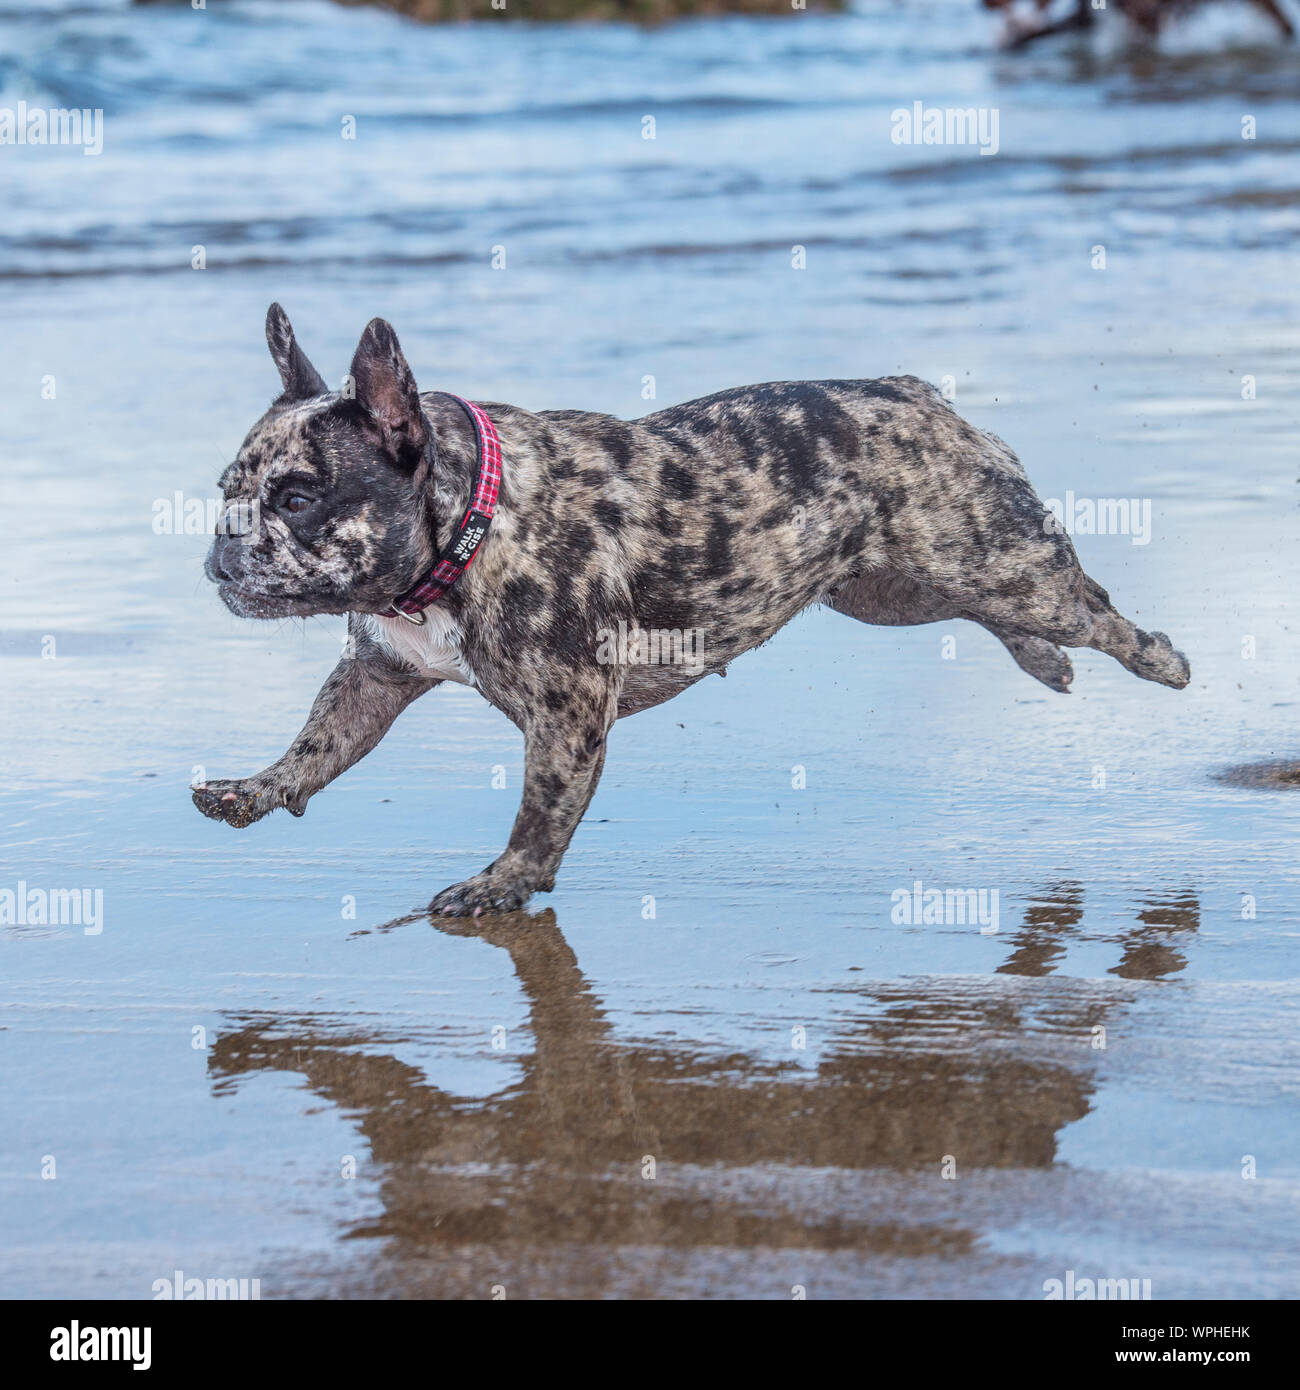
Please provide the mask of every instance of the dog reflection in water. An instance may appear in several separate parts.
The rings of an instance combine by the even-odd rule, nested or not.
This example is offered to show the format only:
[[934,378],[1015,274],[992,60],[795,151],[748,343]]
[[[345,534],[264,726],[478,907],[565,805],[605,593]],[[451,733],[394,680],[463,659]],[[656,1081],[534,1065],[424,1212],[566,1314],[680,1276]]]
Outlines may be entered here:
[[[1110,982],[1057,974],[1072,943],[1098,939],[1084,930],[1084,889],[1067,882],[1041,891],[1006,938],[1007,958],[993,976],[846,983],[837,1018],[817,1065],[669,1040],[641,1040],[615,1029],[550,912],[480,919],[408,918],[380,930],[411,929],[428,920],[443,933],[473,938],[506,951],[526,998],[531,1048],[513,1053],[509,1081],[483,1099],[450,1092],[398,1053],[447,1046],[442,1028],[405,1036],[311,1016],[237,1015],[209,1052],[210,1076],[219,1095],[256,1072],[293,1072],[358,1125],[378,1176],[379,1211],[350,1226],[347,1234],[390,1241],[369,1278],[393,1291],[438,1297],[484,1291],[483,1260],[547,1296],[662,1295],[648,1247],[696,1275],[722,1252],[821,1251],[832,1263],[879,1256],[977,1258],[980,1230],[954,1210],[935,1210],[922,1191],[944,1154],[957,1154],[961,1169],[1052,1170],[1060,1131],[1090,1112],[1096,1085],[1095,1031],[1118,1022],[1135,996],[1133,983],[1177,973],[1186,963],[1179,945],[1199,926],[1199,903],[1190,893],[1144,900],[1121,930],[1103,938],[1117,949]],[[916,1210],[900,1212],[901,1190]]]

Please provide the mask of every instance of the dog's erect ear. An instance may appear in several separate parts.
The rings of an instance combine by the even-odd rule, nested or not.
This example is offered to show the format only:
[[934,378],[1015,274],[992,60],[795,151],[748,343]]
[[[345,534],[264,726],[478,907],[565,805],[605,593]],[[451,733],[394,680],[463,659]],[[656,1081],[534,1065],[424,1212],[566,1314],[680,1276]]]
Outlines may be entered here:
[[301,400],[327,393],[329,388],[297,344],[291,323],[279,303],[273,303],[268,310],[266,321],[266,336],[271,355],[276,364],[282,381],[284,399]]
[[356,399],[382,430],[386,443],[397,461],[413,468],[421,459],[429,438],[428,426],[421,407],[416,382],[392,328],[386,321],[376,318],[370,322],[362,335],[351,365]]

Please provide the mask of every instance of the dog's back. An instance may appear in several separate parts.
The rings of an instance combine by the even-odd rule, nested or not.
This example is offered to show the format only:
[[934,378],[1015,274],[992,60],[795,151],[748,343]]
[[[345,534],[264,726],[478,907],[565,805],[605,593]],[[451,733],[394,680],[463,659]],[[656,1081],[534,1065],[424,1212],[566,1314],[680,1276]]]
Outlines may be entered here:
[[1034,548],[1044,546],[1044,510],[1010,449],[958,416],[935,388],[913,376],[882,379],[763,383],[724,391],[629,421],[583,411],[526,412],[490,404],[511,469],[502,536],[509,539],[514,577],[525,575],[542,612],[566,615],[556,626],[585,643],[617,623],[651,633],[708,634],[700,661],[653,672],[632,661],[626,702],[637,708],[662,700],[770,637],[794,615],[862,573],[885,570],[956,583],[1018,536]]

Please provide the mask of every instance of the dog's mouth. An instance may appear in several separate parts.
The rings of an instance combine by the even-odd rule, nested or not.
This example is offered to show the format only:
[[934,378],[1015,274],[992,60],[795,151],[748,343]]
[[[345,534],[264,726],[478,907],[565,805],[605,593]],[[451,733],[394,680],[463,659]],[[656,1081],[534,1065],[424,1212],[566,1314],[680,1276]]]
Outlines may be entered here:
[[218,583],[218,595],[226,607],[236,616],[257,619],[270,619],[346,613],[348,604],[337,596],[322,595],[285,594],[250,588],[234,580],[223,580]]

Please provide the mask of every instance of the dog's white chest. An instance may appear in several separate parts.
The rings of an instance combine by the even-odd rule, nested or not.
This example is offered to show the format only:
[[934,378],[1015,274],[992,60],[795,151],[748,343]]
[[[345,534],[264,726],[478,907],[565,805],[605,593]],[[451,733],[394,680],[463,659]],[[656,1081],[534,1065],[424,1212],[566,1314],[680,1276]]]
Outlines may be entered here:
[[474,676],[461,650],[462,632],[453,618],[441,605],[435,604],[424,611],[424,623],[417,625],[399,617],[374,616],[373,621],[375,639],[421,674],[430,678],[449,680],[471,686],[475,684]]

